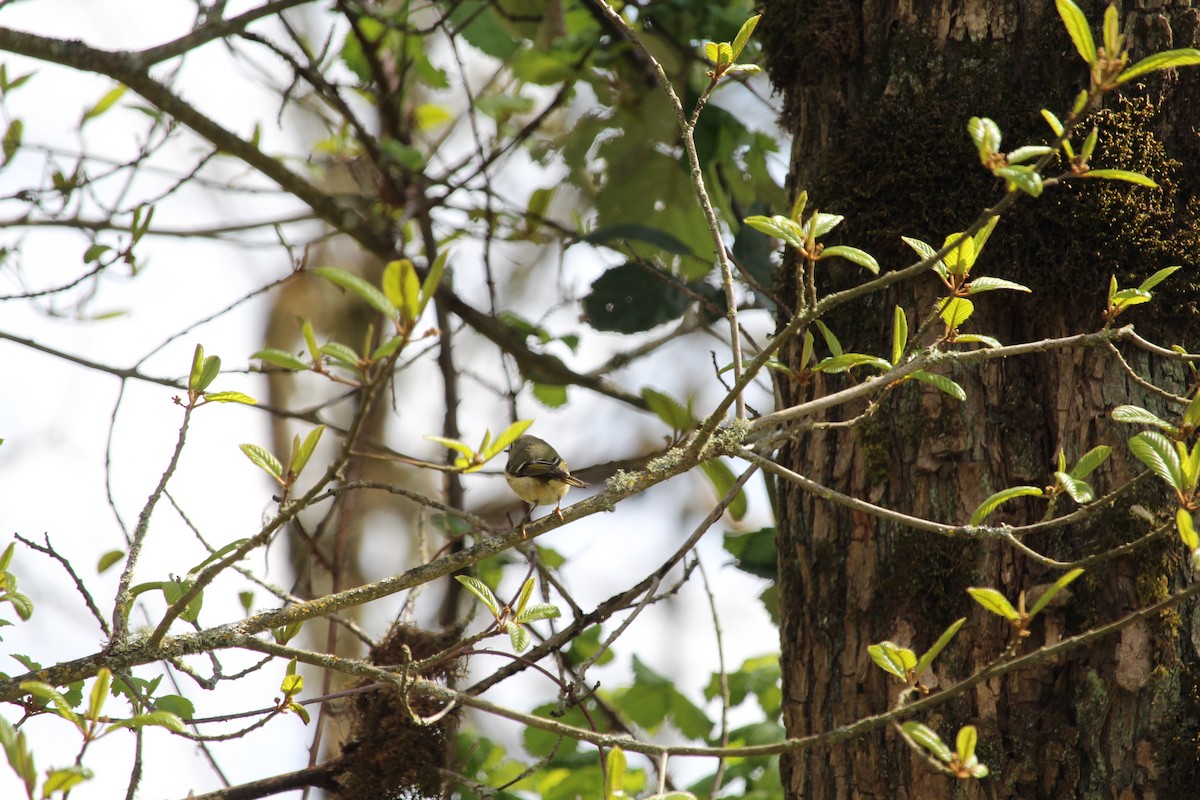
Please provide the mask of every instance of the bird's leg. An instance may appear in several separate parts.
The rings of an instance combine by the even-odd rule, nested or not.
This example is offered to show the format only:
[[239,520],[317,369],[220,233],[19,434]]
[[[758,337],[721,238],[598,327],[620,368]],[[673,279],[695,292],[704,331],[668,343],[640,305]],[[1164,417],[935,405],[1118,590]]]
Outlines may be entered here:
[[526,525],[530,520],[533,512],[536,506],[530,505],[526,513],[519,524],[522,539],[526,539]]
[[557,506],[556,504],[555,514],[558,518],[560,522],[565,523],[565,520],[561,508],[561,501]]

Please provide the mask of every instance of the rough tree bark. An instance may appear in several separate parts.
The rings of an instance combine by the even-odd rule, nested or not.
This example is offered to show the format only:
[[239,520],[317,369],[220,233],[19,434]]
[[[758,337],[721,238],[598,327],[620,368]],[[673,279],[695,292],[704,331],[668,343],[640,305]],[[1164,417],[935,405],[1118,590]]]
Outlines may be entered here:
[[[965,129],[969,116],[991,116],[1005,133],[1005,149],[1048,139],[1037,109],[1045,106],[1064,116],[1086,75],[1049,1],[964,0],[954,3],[821,0],[766,0],[762,25],[768,70],[785,97],[785,120],[793,134],[791,191],[806,188],[820,210],[843,214],[846,242],[865,247],[891,268],[913,262],[900,234],[940,244],[946,234],[965,228],[1003,189],[981,170]],[[963,723],[979,726],[981,759],[993,772],[984,782],[963,785],[931,772],[890,730],[783,759],[783,781],[789,797],[810,799],[859,797],[1184,798],[1200,787],[1200,661],[1200,608],[1185,606],[1065,659],[992,681],[922,720],[950,741]],[[1010,643],[1007,625],[969,601],[966,586],[993,586],[1012,598],[1058,577],[1000,542],[940,538],[848,511],[784,484],[778,538],[786,727],[792,737],[816,732],[888,709],[897,689],[871,662],[866,647],[887,638],[922,652],[956,617],[968,616],[968,624],[936,665],[937,680],[948,686],[999,655]],[[950,374],[969,394],[962,404],[927,387],[904,385],[862,426],[814,432],[784,455],[791,468],[839,491],[929,519],[961,524],[990,493],[1017,484],[1047,485],[1059,447],[1073,460],[1097,444],[1113,445],[1113,457],[1094,478],[1101,494],[1137,473],[1124,442],[1134,431],[1107,416],[1118,403],[1133,403],[1177,415],[1130,379],[1109,351],[1056,351]],[[1133,285],[1163,266],[1194,261],[1198,241],[1195,127],[1200,123],[1199,80],[1189,74],[1154,78],[1104,110],[1099,165],[1143,170],[1160,181],[1161,192],[1110,184],[1056,187],[1002,219],[976,270],[1031,285],[1032,296],[998,292],[980,296],[969,328],[1012,343],[1098,329],[1109,274]],[[1180,587],[1187,579],[1177,540],[1169,539],[1093,567],[1035,627],[1022,652],[1120,616]],[[827,320],[849,351],[883,353],[889,350],[892,308],[899,303],[913,321],[927,316],[940,286],[934,274]],[[1197,46],[1198,12],[1188,4],[1139,1],[1121,15],[1134,37],[1134,59],[1151,50]],[[1125,505],[1092,522],[1029,540],[1030,546],[1069,561],[1135,538],[1149,529]],[[1146,312],[1126,315],[1143,334],[1197,348],[1196,280],[1184,270]],[[1182,371],[1129,352],[1139,374],[1179,394],[1187,385]],[[995,520],[1023,524],[1041,518],[1044,503],[1008,504]],[[1144,481],[1133,500],[1163,516],[1166,495]],[[823,385],[782,387],[789,403],[828,389],[839,375]],[[859,277],[824,272],[825,290]],[[1088,19],[1099,21],[1104,6],[1083,2]],[[862,407],[839,410],[839,420],[861,413]]]

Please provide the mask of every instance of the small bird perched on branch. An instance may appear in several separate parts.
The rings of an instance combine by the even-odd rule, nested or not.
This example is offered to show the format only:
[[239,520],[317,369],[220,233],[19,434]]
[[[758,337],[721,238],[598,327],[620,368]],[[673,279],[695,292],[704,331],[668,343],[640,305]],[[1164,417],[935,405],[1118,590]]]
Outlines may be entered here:
[[509,458],[505,468],[505,477],[511,488],[530,508],[521,523],[522,527],[530,518],[537,505],[555,504],[555,513],[562,521],[561,500],[572,486],[586,489],[587,483],[571,475],[567,465],[551,445],[539,438],[529,435],[523,435],[516,439],[509,448]]

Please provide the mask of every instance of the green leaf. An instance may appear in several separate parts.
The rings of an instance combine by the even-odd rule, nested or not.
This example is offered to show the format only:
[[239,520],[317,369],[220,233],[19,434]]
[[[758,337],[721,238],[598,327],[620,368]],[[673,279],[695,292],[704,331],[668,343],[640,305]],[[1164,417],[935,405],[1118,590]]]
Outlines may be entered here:
[[1069,473],[1074,478],[1082,479],[1086,477],[1103,463],[1107,459],[1111,452],[1112,448],[1106,445],[1100,445],[1090,450],[1083,456],[1079,460]]
[[1037,614],[1063,589],[1081,575],[1085,571],[1081,568],[1076,568],[1064,574],[1042,594],[1028,611],[1028,617],[1031,618]]
[[533,423],[532,419],[526,420],[519,420],[506,427],[505,429],[487,449],[483,454],[485,459],[489,459],[499,453],[506,449],[530,427]]
[[399,317],[400,312],[384,293],[357,275],[336,267],[325,266],[312,269],[311,272],[344,289],[351,291],[373,308],[391,319],[395,320]]
[[1178,453],[1166,437],[1154,431],[1144,431],[1131,438],[1128,443],[1129,449],[1136,457],[1169,485],[1182,495],[1185,489],[1185,483],[1182,472],[1182,466]]
[[917,721],[909,721],[902,724],[902,728],[909,737],[928,750],[941,761],[949,763],[953,755],[950,750],[932,729]]
[[582,238],[581,241],[596,245],[608,246],[608,242],[615,240],[620,241],[632,240],[645,242],[673,255],[692,256],[693,252],[688,246],[671,234],[659,229],[636,223],[617,223],[596,229]]
[[989,118],[971,117],[968,122],[968,132],[977,149],[981,163],[985,166],[990,166],[990,157],[999,151],[1001,143],[1001,133],[997,124]]
[[42,787],[42,798],[48,798],[57,793],[61,792],[64,796],[74,788],[85,781],[90,780],[93,776],[93,771],[83,766],[72,765],[65,767],[51,769],[48,773]]
[[250,359],[259,359],[266,364],[270,364],[290,370],[306,370],[310,368],[309,363],[290,353],[272,348],[265,348],[251,355]]
[[[162,582],[162,591],[167,603],[173,605],[180,601],[186,593],[190,591],[194,584],[191,580],[172,580]],[[190,600],[179,616],[183,621],[195,623],[203,606],[203,592],[200,592]]]
[[[1090,66],[1097,64],[1097,53],[1089,25],[1085,16],[1078,6],[1070,0],[1056,0],[1056,6],[1067,32],[1083,60]],[[1108,54],[1114,58],[1117,54]]]
[[1007,154],[1006,159],[1007,163],[1012,164],[1022,163],[1027,160],[1055,152],[1054,148],[1047,146],[1022,146]]
[[112,673],[106,668],[101,668],[97,674],[89,698],[89,704],[86,714],[86,719],[93,721],[99,720],[112,680]]
[[1073,500],[1082,505],[1093,501],[1095,497],[1093,488],[1086,482],[1076,478],[1065,472],[1057,471],[1053,474],[1056,480]]
[[88,247],[84,254],[82,259],[85,264],[97,261],[106,253],[113,249],[108,245],[96,243]]
[[1102,179],[1123,181],[1151,188],[1158,188],[1158,184],[1150,178],[1140,173],[1121,169],[1109,169],[1092,169],[1075,177],[1087,179]]
[[1102,29],[1105,51],[1113,57],[1121,52],[1124,42],[1124,37],[1120,35],[1118,11],[1115,3],[1110,3],[1104,13]]
[[908,672],[917,665],[917,656],[909,649],[888,641],[868,646],[868,653],[877,666],[904,682],[908,682]]
[[1189,48],[1156,53],[1141,60],[1118,75],[1116,81],[1118,85],[1150,72],[1184,66],[1188,66],[1200,64],[1200,50]]
[[813,238],[818,238],[833,230],[836,227],[844,220],[844,216],[819,212],[815,212],[810,218],[809,227],[813,232]]
[[410,324],[415,323],[421,307],[420,298],[420,284],[412,261],[406,258],[389,262],[385,268],[382,283],[384,293],[390,303],[400,310],[402,319]]
[[961,728],[958,733],[956,739],[956,754],[960,763],[965,763],[974,758],[978,738],[976,730],[974,726],[968,725]]
[[329,341],[318,350],[322,354],[347,367],[357,370],[358,364],[361,358],[359,354],[350,347],[342,343],[334,341]]
[[939,638],[925,653],[921,655],[913,671],[918,677],[928,669],[934,660],[948,644],[966,622],[967,618],[965,617],[957,620],[946,629]]
[[561,616],[561,610],[555,605],[544,603],[535,603],[528,606],[524,611],[517,614],[514,618],[514,622],[522,624],[540,620],[557,618]]
[[994,174],[1007,180],[1010,188],[1015,188],[1033,197],[1039,197],[1044,188],[1042,176],[1031,167],[1027,165],[1014,165],[995,169]]
[[242,444],[238,446],[251,461],[278,481],[282,482],[283,472],[282,465],[269,451],[262,447],[254,444]]
[[492,613],[497,620],[501,617],[501,607],[491,590],[481,581],[475,578],[468,576],[456,575],[455,578],[458,581],[476,596]]
[[879,274],[879,264],[873,256],[858,248],[846,246],[832,246],[824,248],[817,260],[822,260],[832,257],[840,257],[866,268],[874,274]]
[[754,15],[747,19],[742,25],[732,43],[733,57],[735,61],[739,57],[761,18],[761,15]]
[[[736,477],[731,469],[725,462],[718,458],[714,458],[704,462],[699,465],[702,470],[714,487],[718,498],[724,497],[732,488],[736,481]],[[748,501],[744,490],[739,490],[727,509],[733,520],[738,521],[744,518],[748,507]]]
[[843,350],[839,340],[823,321],[816,319],[815,324],[821,333],[827,347],[832,355],[839,356],[843,354]]
[[961,297],[945,298],[938,304],[940,316],[948,329],[955,330],[967,321],[973,313],[974,307],[973,302]]
[[1187,509],[1180,507],[1176,513],[1176,525],[1182,541],[1189,551],[1194,551],[1200,548],[1200,537],[1195,529],[1193,516]]
[[444,274],[445,267],[451,251],[443,248],[437,255],[429,268],[425,278],[421,283],[420,292],[420,302],[418,307],[417,316],[421,314],[429,302],[436,294]]
[[201,373],[197,384],[193,387],[195,391],[204,391],[219,375],[221,363],[221,359],[217,356],[210,356],[205,358],[201,369]]
[[509,633],[512,646],[515,653],[521,653],[529,647],[531,638],[527,630],[521,624],[509,623],[507,626],[507,632]]
[[786,217],[779,215],[770,216],[756,215],[745,218],[743,222],[756,230],[778,239],[797,250],[803,250],[806,237],[804,229],[800,224]]
[[1098,127],[1094,126],[1087,135],[1081,148],[1081,158],[1085,163],[1091,158],[1098,140]]
[[1138,290],[1144,292],[1148,292],[1154,288],[1165,279],[1181,268],[1180,266],[1171,266],[1157,271],[1138,286]]
[[138,729],[149,726],[163,727],[180,734],[187,729],[184,723],[176,714],[165,711],[154,711],[136,715],[131,718],[114,722],[111,729],[123,728]]
[[1175,427],[1143,408],[1131,405],[1122,405],[1113,409],[1111,416],[1114,421],[1133,424],[1147,424],[1171,432],[1176,431]]
[[534,398],[547,408],[560,408],[568,402],[568,391],[566,386],[533,382],[531,389]]
[[688,307],[690,299],[667,279],[666,275],[655,275],[632,261],[607,270],[591,285],[589,294],[585,296],[582,302],[587,322],[593,329],[623,333],[638,333],[680,317]]
[[918,255],[922,261],[928,260],[936,255],[937,250],[924,241],[910,237],[902,236],[901,239],[913,249]]
[[1029,496],[1043,496],[1044,492],[1042,488],[1034,486],[1017,486],[1005,489],[995,493],[985,500],[973,513],[968,524],[972,526],[980,525],[997,507],[1003,503],[1018,497]]
[[[97,569],[97,574],[101,574],[125,557],[125,551],[121,550],[110,550],[103,554],[98,562]],[[0,567],[1,572],[3,567]]]
[[[1194,429],[1200,421],[1200,391],[1198,391],[1189,403],[1183,417],[1183,422],[1186,427],[1190,429]],[[0,570],[2,570],[3,566],[0,566]]]
[[961,344],[966,343],[979,343],[990,348],[997,348],[1002,346],[1001,342],[993,337],[981,334],[958,334],[955,339],[955,343]]
[[125,85],[118,85],[107,93],[93,106],[89,109],[85,111],[80,121],[81,126],[88,121],[101,115],[110,109],[122,96],[126,90]]
[[1000,592],[989,588],[970,587],[966,590],[976,602],[991,613],[1001,616],[1011,621],[1016,621],[1020,619],[1020,615]]
[[194,704],[186,698],[179,695],[168,694],[154,698],[154,711],[171,713],[184,720],[190,720],[195,714]]
[[757,577],[775,580],[777,572],[776,530],[773,526],[749,532],[727,532],[724,536],[724,549],[735,557],[735,567]]
[[237,403],[249,405],[257,405],[257,400],[243,393],[235,391],[221,391],[223,392],[206,393],[205,398],[208,402],[227,403]]
[[287,675],[282,679],[280,690],[284,695],[290,696],[294,696],[303,690],[304,683],[302,675],[292,673]]
[[1062,136],[1064,129],[1057,116],[1047,109],[1041,109],[1041,115],[1051,128],[1056,137]]
[[606,760],[604,782],[604,800],[617,800],[626,796],[624,789],[625,774],[627,769],[627,761],[623,750],[619,747],[614,747],[609,750]]
[[696,424],[695,418],[687,408],[672,397],[649,387],[644,387],[639,394],[645,400],[650,410],[655,414],[674,431],[684,432],[692,430]]
[[72,722],[83,731],[82,722],[79,715],[75,713],[66,697],[51,685],[38,681],[27,681],[18,685],[20,689],[40,699],[45,700],[53,704],[58,715]]
[[515,616],[519,616],[524,612],[526,607],[535,587],[535,582],[532,576],[524,582],[513,607]]
[[1031,293],[1031,289],[1024,285],[1003,279],[985,276],[972,279],[967,286],[968,294],[975,294],[983,292],[998,290],[1008,290]]
[[960,401],[966,401],[965,390],[953,380],[940,374],[932,373],[923,370],[919,370],[909,374],[906,378],[916,380],[930,385]]
[[194,350],[194,354],[188,382],[188,387],[190,391],[200,391],[199,385],[205,364],[204,350],[202,344],[197,344]]
[[888,370],[892,365],[883,358],[866,354],[852,353],[847,353],[822,359],[813,369],[815,371],[833,374],[843,372],[855,367],[866,365],[874,367],[882,371]]
[[977,256],[974,238],[964,235],[962,231],[948,235],[943,243],[943,248],[954,245],[957,241],[957,245],[947,252],[944,257],[944,263],[949,273],[958,276],[964,276],[968,274],[974,265]]
[[893,325],[892,360],[893,365],[897,364],[902,356],[907,345],[909,333],[906,314],[901,306],[897,305],[894,310]]
[[295,475],[299,475],[307,464],[325,429],[325,425],[318,425],[309,432],[301,444],[298,436],[294,437],[292,453],[289,462],[289,472]]

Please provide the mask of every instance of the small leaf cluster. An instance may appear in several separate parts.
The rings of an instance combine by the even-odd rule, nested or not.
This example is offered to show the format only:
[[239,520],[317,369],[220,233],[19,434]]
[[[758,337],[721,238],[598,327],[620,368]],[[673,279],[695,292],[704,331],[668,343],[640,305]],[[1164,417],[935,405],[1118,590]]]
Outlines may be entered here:
[[752,64],[736,64],[762,15],[755,15],[745,21],[732,42],[706,42],[704,48],[706,57],[715,67],[706,73],[715,81],[727,74],[753,75],[762,70],[759,66]]
[[1002,503],[1021,497],[1030,496],[1048,498],[1052,505],[1064,492],[1080,505],[1092,502],[1095,498],[1095,490],[1085,479],[1107,459],[1111,452],[1111,446],[1101,445],[1088,451],[1068,471],[1065,452],[1060,450],[1057,457],[1057,468],[1053,474],[1054,483],[1044,488],[1025,485],[1005,488],[988,497],[972,513],[968,525],[973,526],[981,525]]
[[902,724],[901,728],[908,737],[944,764],[947,771],[955,777],[962,779],[969,778],[981,779],[989,774],[988,768],[979,761],[975,753],[978,735],[974,726],[965,726],[957,733],[955,750],[951,750],[932,729],[917,721],[909,721]]
[[210,402],[226,403],[230,402],[255,405],[258,401],[242,393],[234,391],[208,392],[207,389],[220,374],[221,360],[219,356],[206,356],[202,345],[197,344],[195,349],[188,381],[188,407],[198,407]]
[[290,491],[310,459],[325,429],[325,425],[318,425],[307,434],[302,441],[298,435],[294,435],[286,472],[279,460],[268,450],[261,446],[249,443],[238,445],[243,453],[257,466],[269,475],[285,490],[285,494]]
[[424,438],[441,444],[458,453],[453,465],[456,470],[466,473],[478,471],[490,461],[505,450],[532,425],[533,420],[519,420],[508,426],[494,441],[490,428],[486,429],[480,445],[476,450],[460,440],[427,434]]
[[[319,346],[311,322],[302,318],[300,327],[311,360],[274,348],[263,348],[250,357],[274,366],[293,371],[306,370],[355,385],[366,378],[377,364],[394,357],[412,340],[417,321],[437,291],[444,273],[449,251],[442,251],[430,266],[422,281],[411,259],[400,259],[389,262],[384,269],[380,288],[349,271],[334,266],[324,266],[311,269],[312,273],[353,294],[390,321],[394,334],[376,347],[374,325],[368,327],[360,353],[349,345],[333,340]],[[350,380],[328,370],[331,366],[350,374]]]
[[496,629],[509,635],[514,651],[519,653],[527,649],[530,643],[530,635],[524,626],[530,622],[545,619],[558,618],[561,614],[560,608],[551,604],[539,603],[529,604],[536,581],[531,577],[526,580],[519,593],[514,607],[503,605],[498,601],[488,586],[476,578],[460,575],[455,578],[482,602],[485,607],[492,613]]
[[310,716],[306,708],[294,700],[303,690],[304,685],[303,676],[297,673],[297,659],[290,659],[285,675],[280,687],[282,697],[276,699],[276,707],[281,713],[294,712],[307,727],[310,721]]
[[1132,306],[1149,302],[1152,298],[1151,290],[1181,267],[1176,265],[1159,270],[1145,280],[1137,288],[1119,289],[1115,274],[1111,277],[1107,296],[1107,304],[1103,316],[1107,323],[1111,324],[1118,316]]
[[965,617],[959,619],[946,629],[934,644],[918,658],[914,651],[889,641],[881,642],[868,647],[868,651],[873,661],[882,669],[902,681],[911,689],[915,689],[925,694],[929,689],[920,683],[920,676],[929,669],[934,659],[942,652],[966,621]]
[[834,257],[841,257],[867,269],[874,274],[879,274],[879,264],[873,256],[858,248],[847,246],[836,246],[826,247],[816,240],[830,232],[844,220],[844,216],[825,213],[814,210],[805,222],[804,215],[808,199],[807,191],[801,191],[798,196],[789,215],[756,215],[745,218],[744,222],[752,228],[780,240],[797,251],[803,259],[814,262]]
[[1069,571],[1048,587],[1028,611],[1025,610],[1026,599],[1024,589],[1019,594],[1017,607],[1013,606],[1003,594],[994,589],[983,587],[971,587],[966,590],[978,604],[990,612],[1004,618],[1009,622],[1019,639],[1030,635],[1028,628],[1034,618],[1059,592],[1085,572],[1080,567]]
[[[8,570],[14,555],[15,542],[8,545],[0,556],[0,603],[9,603],[19,618],[23,621],[28,621],[32,616],[34,608],[32,601],[29,597],[18,591],[18,581],[15,575]],[[0,617],[0,627],[12,625],[11,621]]]

